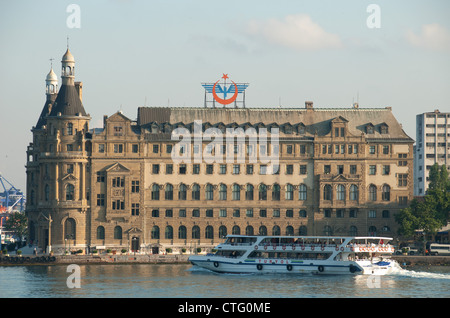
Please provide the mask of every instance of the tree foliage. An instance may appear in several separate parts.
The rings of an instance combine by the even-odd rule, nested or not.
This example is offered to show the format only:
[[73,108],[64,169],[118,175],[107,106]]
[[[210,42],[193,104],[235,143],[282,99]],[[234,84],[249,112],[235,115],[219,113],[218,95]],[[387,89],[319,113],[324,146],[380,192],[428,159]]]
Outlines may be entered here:
[[22,240],[22,237],[26,235],[27,233],[27,217],[22,213],[18,212],[14,212],[9,215],[8,218],[5,223],[4,226],[7,231],[11,231],[20,239],[18,240]]
[[436,234],[439,229],[447,224],[449,220],[450,208],[450,181],[448,172],[445,165],[440,166],[436,164],[431,167],[429,174],[429,187],[425,196],[419,200],[415,198],[407,208],[403,209],[396,216],[396,220],[400,225],[399,230],[399,234],[403,236],[413,236],[416,230],[421,230],[428,234]]

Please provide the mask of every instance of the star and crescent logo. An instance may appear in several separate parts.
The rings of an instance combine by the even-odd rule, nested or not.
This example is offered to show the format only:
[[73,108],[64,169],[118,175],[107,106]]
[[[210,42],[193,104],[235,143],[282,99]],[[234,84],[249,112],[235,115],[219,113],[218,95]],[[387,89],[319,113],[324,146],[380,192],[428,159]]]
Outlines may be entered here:
[[[205,88],[207,93],[211,93],[215,101],[225,106],[237,101],[238,94],[243,93],[246,88],[248,87],[248,83],[236,83],[229,78],[228,74],[224,74],[221,78],[223,80],[220,84],[220,79],[213,83],[205,83],[201,85]],[[231,81],[231,85],[229,82],[227,85],[227,80]]]

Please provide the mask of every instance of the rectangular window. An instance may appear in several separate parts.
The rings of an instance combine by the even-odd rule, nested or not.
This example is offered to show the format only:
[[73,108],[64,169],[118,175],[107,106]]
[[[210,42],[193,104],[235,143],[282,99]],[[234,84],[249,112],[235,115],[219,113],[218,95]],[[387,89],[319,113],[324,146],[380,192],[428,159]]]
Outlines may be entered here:
[[287,145],[286,150],[287,154],[292,154],[293,152],[293,146],[291,145]]
[[300,165],[299,169],[300,169],[299,171],[300,175],[306,175],[307,173],[307,165]]
[[172,151],[172,147],[174,146],[170,145],[166,145],[166,153],[169,153],[169,155]]
[[153,145],[153,153],[158,153],[159,151],[159,145]]
[[233,217],[240,217],[240,210],[238,209],[234,209],[233,212]]
[[389,145],[384,145],[383,148],[383,154],[389,154],[390,150],[390,149]]
[[213,217],[213,209],[207,209],[206,212],[206,217]]
[[349,217],[352,218],[356,218],[357,216],[357,210],[353,209],[350,209],[349,213]]
[[267,210],[263,209],[261,209],[259,215],[261,217],[267,217]]
[[186,210],[184,209],[180,209],[179,212],[179,217],[186,217]]
[[179,174],[184,175],[186,174],[186,165],[184,164],[180,164],[179,169]]
[[227,170],[227,165],[225,164],[220,164],[219,169],[219,174],[226,174]]
[[329,165],[324,165],[324,174],[330,174],[331,172],[331,166]]
[[132,215],[137,216],[139,215],[139,211],[140,207],[139,208],[139,203],[132,203],[131,214]]
[[173,172],[173,164],[166,164],[166,174],[172,174]]
[[350,174],[356,174],[357,172],[357,166],[355,165],[350,165]]
[[97,206],[104,206],[105,204],[105,194],[97,194]]
[[124,187],[124,178],[118,177],[112,179],[112,187]]
[[408,174],[398,174],[398,186],[401,187],[405,187],[407,186],[407,182]]
[[123,153],[123,144],[114,144],[113,149],[115,154],[116,153]]
[[246,212],[246,217],[253,217],[253,209],[247,209]]
[[200,217],[200,210],[198,209],[193,209],[192,212],[192,217]]
[[382,174],[385,175],[389,175],[390,173],[390,165],[383,165],[383,167]]
[[207,164],[209,165],[206,165],[206,174],[213,174],[213,167],[215,167],[211,164]]
[[98,152],[100,153],[104,153],[105,151],[105,144],[98,144]]
[[267,173],[267,165],[260,165],[260,175],[266,175]]
[[238,164],[234,164],[233,167],[233,174],[235,174],[235,175],[240,173],[240,165]]
[[73,173],[74,173],[74,165],[72,164],[67,164],[67,172],[68,174]]
[[140,189],[139,188],[139,181],[132,181],[132,185],[131,190],[132,193],[139,193]]
[[376,210],[369,210],[368,215],[369,218],[376,218]]
[[336,217],[339,218],[344,218],[344,210],[342,209],[337,209],[336,212]]
[[369,165],[369,175],[375,175],[376,173],[376,165]]
[[300,154],[305,154],[306,152],[306,146],[304,145],[300,145]]
[[159,164],[153,164],[152,167],[152,173],[155,174],[159,174],[160,167]]
[[139,145],[137,144],[132,144],[132,153],[138,153],[139,149]]
[[288,164],[287,166],[286,164],[286,174],[288,175],[292,175],[293,173],[293,166],[292,164]]
[[279,218],[280,216],[280,210],[278,209],[274,209],[273,212],[273,217],[275,217]]
[[97,172],[97,182],[105,182],[105,176],[103,172]]
[[157,209],[153,209],[152,212],[152,217],[159,217],[159,210]]
[[327,218],[331,218],[331,210],[329,209],[325,209],[324,212],[324,217]]
[[123,127],[121,126],[114,126],[114,136],[122,136],[123,134]]
[[227,210],[225,209],[220,209],[219,212],[219,217],[227,217]]
[[193,164],[193,174],[200,174],[200,164]]
[[286,217],[289,218],[293,218],[293,214],[294,214],[292,209],[288,209],[287,211],[286,209]]
[[370,145],[372,146],[369,146],[369,154],[375,154],[376,152],[376,147],[374,145]]
[[247,164],[246,169],[246,174],[251,175],[253,174],[253,164]]

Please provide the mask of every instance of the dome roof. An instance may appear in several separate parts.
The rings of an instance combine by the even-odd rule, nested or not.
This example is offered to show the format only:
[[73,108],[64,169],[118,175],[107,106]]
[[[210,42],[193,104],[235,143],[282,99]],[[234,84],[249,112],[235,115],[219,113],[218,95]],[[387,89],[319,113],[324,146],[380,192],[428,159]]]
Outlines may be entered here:
[[51,69],[46,78],[46,81],[58,81],[58,77],[57,76],[53,70],[54,69]]
[[62,59],[62,62],[75,62],[74,58],[73,56],[69,50],[68,48]]

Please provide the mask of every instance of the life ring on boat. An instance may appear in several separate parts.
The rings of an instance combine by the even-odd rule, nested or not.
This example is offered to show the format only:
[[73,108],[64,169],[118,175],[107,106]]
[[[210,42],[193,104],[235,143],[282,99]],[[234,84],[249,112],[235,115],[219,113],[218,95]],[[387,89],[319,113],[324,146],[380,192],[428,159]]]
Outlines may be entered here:
[[255,245],[254,248],[256,251],[258,249],[258,245]]
[[273,250],[276,250],[276,246],[277,247],[274,243],[273,248]]
[[292,246],[292,250],[295,250],[296,248],[294,244]]
[[325,271],[324,270],[324,266],[320,265],[318,267],[318,271],[321,272]]
[[321,251],[324,251],[325,248],[322,244],[321,249]]
[[263,266],[262,264],[257,264],[257,266],[256,266],[258,270],[262,270]]
[[305,250],[305,246],[303,244],[301,247],[301,250]]
[[282,247],[283,250],[286,250],[286,246],[284,244]]
[[292,271],[293,268],[291,264],[288,264],[286,267],[288,271]]
[[268,246],[269,245],[264,245],[264,249],[267,250]]
[[339,247],[337,245],[335,249],[337,251],[339,251]]
[[342,250],[340,251],[344,251],[344,247],[339,248]]
[[311,251],[314,251],[315,247],[313,246],[311,246]]
[[219,262],[216,261],[213,263],[214,267],[217,267],[215,268],[219,267]]

